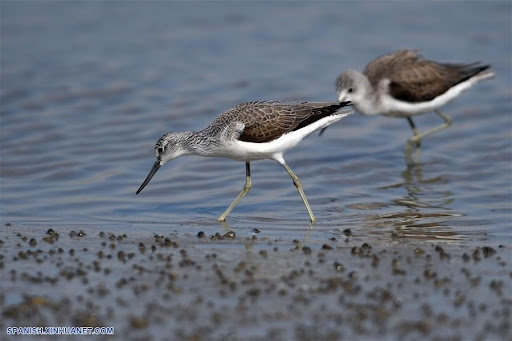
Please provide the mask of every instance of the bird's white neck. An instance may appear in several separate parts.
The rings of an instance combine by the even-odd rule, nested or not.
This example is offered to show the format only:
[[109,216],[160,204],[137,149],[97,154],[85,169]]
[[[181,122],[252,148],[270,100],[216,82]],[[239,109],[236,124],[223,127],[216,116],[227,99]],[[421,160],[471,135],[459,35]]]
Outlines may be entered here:
[[358,91],[357,99],[354,99],[353,104],[354,107],[357,111],[366,115],[376,115],[381,113],[380,110],[381,110],[380,105],[381,99],[379,95],[380,87],[384,87],[388,85],[379,83],[378,87],[375,88],[370,82],[366,76],[361,75],[360,82],[360,88]]

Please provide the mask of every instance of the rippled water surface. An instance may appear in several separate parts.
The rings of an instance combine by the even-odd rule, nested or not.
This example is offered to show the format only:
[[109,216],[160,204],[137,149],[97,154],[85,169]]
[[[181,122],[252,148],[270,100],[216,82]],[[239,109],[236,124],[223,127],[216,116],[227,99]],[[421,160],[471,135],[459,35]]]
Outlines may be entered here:
[[[378,55],[400,48],[418,48],[429,58],[452,62],[483,61],[492,65],[498,76],[475,86],[444,108],[454,120],[453,126],[423,141],[419,165],[410,169],[405,166],[403,148],[411,132],[405,120],[353,115],[330,127],[322,136],[314,134],[284,156],[299,177],[318,221],[309,238],[324,238],[350,227],[355,235],[374,236],[375,240],[398,238],[461,241],[511,241],[511,63],[510,6],[509,2],[433,3],[237,3],[111,2],[51,3],[6,1],[1,3],[1,186],[0,209],[2,223],[41,226],[107,226],[124,231],[179,232],[216,231],[225,227],[249,236],[254,227],[276,236],[304,235],[308,228],[308,215],[286,171],[275,161],[252,162],[253,188],[228,218],[226,227],[215,221],[241,190],[244,180],[244,163],[227,159],[182,157],[164,166],[140,195],[134,195],[154,161],[154,143],[165,132],[202,129],[220,113],[241,102],[255,100],[287,100],[336,101],[334,82],[338,73],[347,68],[362,69],[366,63]],[[437,115],[429,114],[416,119],[420,130],[440,123]]]

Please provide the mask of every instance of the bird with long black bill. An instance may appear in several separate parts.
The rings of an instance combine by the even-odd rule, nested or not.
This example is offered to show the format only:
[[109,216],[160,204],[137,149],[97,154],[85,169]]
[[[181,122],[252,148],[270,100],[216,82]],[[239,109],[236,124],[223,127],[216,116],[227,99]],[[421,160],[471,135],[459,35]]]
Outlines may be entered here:
[[136,193],[140,193],[149,182],[161,166],[167,162],[183,155],[196,155],[210,157],[225,157],[245,162],[246,181],[242,190],[232,203],[218,219],[223,222],[232,210],[249,191],[252,185],[251,181],[250,162],[255,160],[270,159],[279,162],[289,174],[303,201],[312,223],[316,221],[299,179],[286,163],[283,157],[283,153],[296,145],[303,139],[315,131],[322,129],[340,120],[354,111],[346,108],[349,102],[334,103],[265,101],[242,103],[221,114],[206,128],[198,132],[187,132],[167,133],[158,140],[155,146],[156,160],[148,175]]

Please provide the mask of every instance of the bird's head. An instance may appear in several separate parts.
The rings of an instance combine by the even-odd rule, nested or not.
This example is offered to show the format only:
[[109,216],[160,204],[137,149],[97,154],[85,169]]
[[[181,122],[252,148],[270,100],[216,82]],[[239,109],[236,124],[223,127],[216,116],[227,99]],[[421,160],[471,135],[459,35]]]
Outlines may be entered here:
[[353,70],[347,70],[347,71],[339,75],[336,81],[336,90],[338,94],[338,101],[342,102],[345,101],[351,101],[354,106],[364,101],[368,91],[369,83],[366,77],[361,73],[357,71]]
[[160,138],[155,145],[155,150],[156,160],[153,166],[145,180],[136,193],[137,194],[141,192],[145,186],[149,183],[152,178],[156,173],[160,167],[169,161],[174,159],[180,156],[188,153],[187,150],[185,141],[186,141],[188,133],[167,133]]

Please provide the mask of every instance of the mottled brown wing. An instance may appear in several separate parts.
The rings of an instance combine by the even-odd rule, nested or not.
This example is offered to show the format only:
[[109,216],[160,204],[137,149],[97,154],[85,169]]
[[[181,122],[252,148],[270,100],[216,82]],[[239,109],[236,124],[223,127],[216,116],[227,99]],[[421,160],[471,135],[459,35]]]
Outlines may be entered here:
[[441,64],[430,61],[421,61],[407,68],[400,69],[393,76],[389,85],[389,90],[392,97],[405,101],[416,102],[429,101],[443,94],[452,87],[468,79],[489,67],[488,65],[478,67],[478,63],[468,64]]
[[397,70],[405,65],[410,65],[415,63],[422,58],[420,54],[417,51],[404,49],[405,50],[398,50],[378,57],[369,63],[365,68],[363,72],[367,77],[373,87],[376,88],[381,79],[391,77]]
[[342,107],[347,105],[347,103],[335,103],[287,102],[252,102],[241,104],[232,109],[232,113],[229,115],[231,120],[237,120],[241,122],[245,125],[244,129],[239,138],[242,141],[260,143],[272,141],[287,133],[301,128],[319,119],[333,114]]
[[403,101],[412,102],[418,102],[429,101],[442,94],[455,85],[460,83],[466,80],[489,67],[488,65],[480,66],[479,63],[465,64],[458,64],[438,63],[434,61],[424,59],[417,51],[409,50],[401,50],[379,57],[370,63],[364,71],[373,86],[376,87],[381,79],[386,78],[390,80],[389,89],[390,96]]

